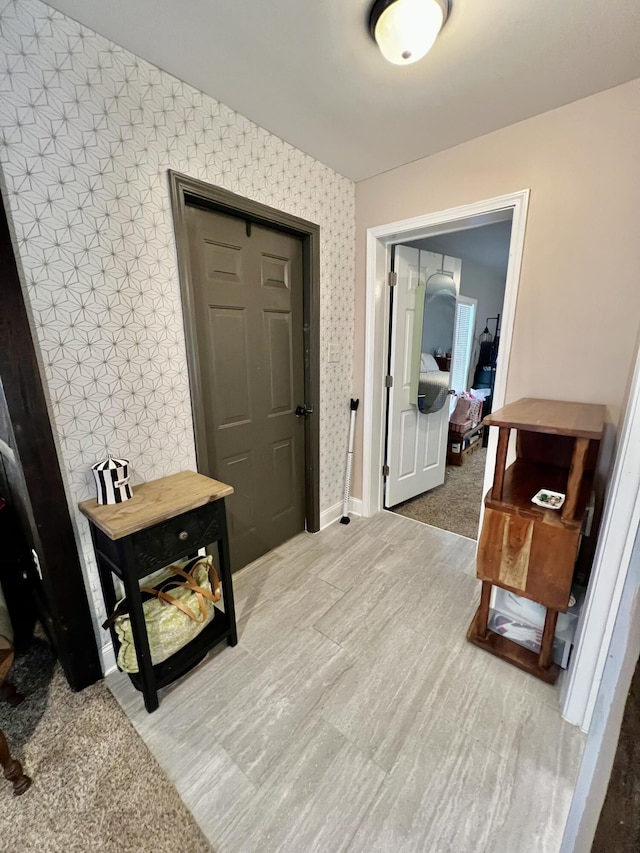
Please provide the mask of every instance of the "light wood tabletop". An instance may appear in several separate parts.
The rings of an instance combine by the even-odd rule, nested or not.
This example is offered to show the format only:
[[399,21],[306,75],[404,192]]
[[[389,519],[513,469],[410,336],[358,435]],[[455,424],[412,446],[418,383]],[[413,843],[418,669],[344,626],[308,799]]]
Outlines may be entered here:
[[144,483],[133,487],[133,498],[118,504],[99,505],[95,499],[85,501],[79,504],[80,511],[111,539],[116,540],[163,521],[232,494],[234,490],[231,486],[193,471],[183,471],[173,475]]
[[597,440],[602,438],[605,423],[606,409],[605,405],[567,402],[532,398],[523,398],[491,413],[482,422],[487,425],[527,430],[527,431],[578,437]]

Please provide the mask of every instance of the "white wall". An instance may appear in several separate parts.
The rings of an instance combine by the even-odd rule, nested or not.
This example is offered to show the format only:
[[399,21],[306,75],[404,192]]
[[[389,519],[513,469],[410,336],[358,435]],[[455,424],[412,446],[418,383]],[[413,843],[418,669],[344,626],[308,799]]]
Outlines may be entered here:
[[[476,324],[476,342],[484,329],[487,317],[495,317],[502,312],[506,279],[505,275],[501,275],[494,270],[475,263],[471,261],[463,261],[460,292],[464,295],[474,298],[478,301]],[[489,321],[489,328],[492,334],[495,332],[495,321]]]
[[[102,621],[102,604],[86,522],[75,510],[76,503],[93,495],[90,466],[109,450],[132,461],[134,483],[196,467],[180,297],[166,170],[177,170],[321,225],[321,510],[340,502],[344,475],[353,347],[354,256],[354,186],[350,181],[207,96],[36,0],[3,4],[0,44],[4,74],[0,99],[0,157],[17,246],[65,481],[97,618]],[[328,361],[329,346],[339,354],[338,360]]]

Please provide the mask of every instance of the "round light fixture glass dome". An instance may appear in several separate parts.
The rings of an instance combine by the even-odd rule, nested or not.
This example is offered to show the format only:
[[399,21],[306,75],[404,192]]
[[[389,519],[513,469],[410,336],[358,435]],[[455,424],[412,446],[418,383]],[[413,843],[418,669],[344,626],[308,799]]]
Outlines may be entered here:
[[405,65],[413,63],[424,57],[433,45],[447,17],[449,5],[448,0],[376,0],[371,10],[369,28],[385,59],[394,64]]

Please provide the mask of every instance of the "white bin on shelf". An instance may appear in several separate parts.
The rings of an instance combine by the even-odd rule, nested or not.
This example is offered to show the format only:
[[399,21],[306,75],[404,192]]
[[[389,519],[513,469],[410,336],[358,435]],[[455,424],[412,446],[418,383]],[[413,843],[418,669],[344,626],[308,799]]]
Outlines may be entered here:
[[[489,629],[510,639],[518,644],[535,652],[539,652],[546,610],[543,606],[503,589],[497,588],[493,608],[491,608],[488,625]],[[583,588],[575,586],[572,590],[573,603],[566,613],[559,614],[553,648],[553,661],[563,668],[567,668],[579,616],[584,600],[585,592]]]

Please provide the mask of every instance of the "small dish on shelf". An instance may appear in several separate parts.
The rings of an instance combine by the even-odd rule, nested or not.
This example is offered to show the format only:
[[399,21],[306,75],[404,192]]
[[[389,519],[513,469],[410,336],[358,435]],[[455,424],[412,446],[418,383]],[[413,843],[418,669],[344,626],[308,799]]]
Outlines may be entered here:
[[566,495],[562,493],[546,489],[541,489],[532,497],[531,501],[537,505],[544,508],[557,510],[561,508],[564,503]]

